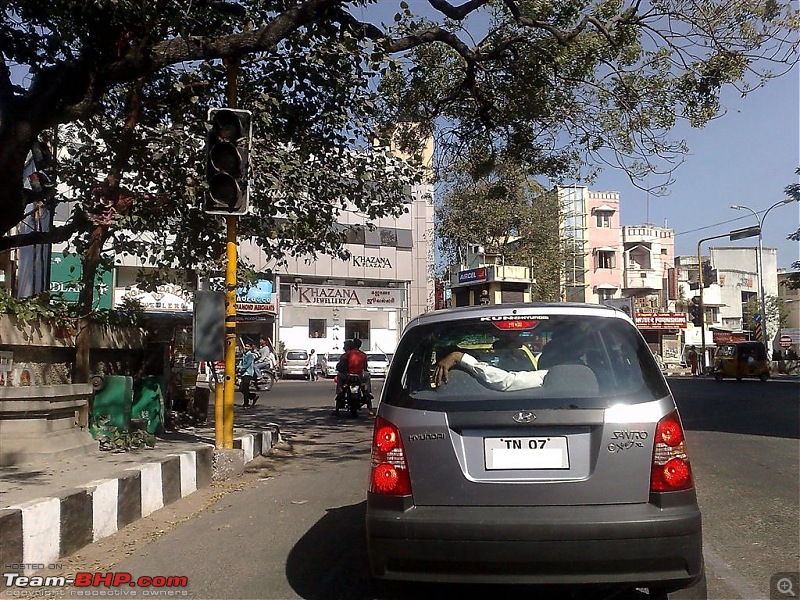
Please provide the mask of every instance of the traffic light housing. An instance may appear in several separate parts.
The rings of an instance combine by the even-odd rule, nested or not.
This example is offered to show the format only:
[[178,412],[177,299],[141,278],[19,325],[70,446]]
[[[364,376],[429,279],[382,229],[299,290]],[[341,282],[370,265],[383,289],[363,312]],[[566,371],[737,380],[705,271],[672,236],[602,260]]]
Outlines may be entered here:
[[689,314],[691,322],[697,327],[703,326],[702,325],[699,301],[694,297],[689,305]]
[[208,110],[208,126],[206,172],[207,189],[203,208],[205,213],[223,215],[242,215],[247,212],[249,193],[248,173],[252,134],[252,115],[251,111],[226,108],[218,108]]

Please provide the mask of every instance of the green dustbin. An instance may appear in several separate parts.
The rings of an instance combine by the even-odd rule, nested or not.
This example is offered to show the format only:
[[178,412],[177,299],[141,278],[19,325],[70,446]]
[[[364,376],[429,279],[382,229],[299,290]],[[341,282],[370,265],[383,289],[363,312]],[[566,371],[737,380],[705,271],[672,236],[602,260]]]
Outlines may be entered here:
[[90,418],[90,433],[96,438],[100,435],[106,435],[115,430],[119,432],[128,432],[130,425],[132,398],[133,378],[129,376],[107,375],[99,375],[92,378],[94,393]]
[[131,415],[133,419],[140,419],[146,422],[145,430],[151,434],[163,431],[164,421],[164,397],[162,379],[157,376],[146,376],[141,378],[135,389]]

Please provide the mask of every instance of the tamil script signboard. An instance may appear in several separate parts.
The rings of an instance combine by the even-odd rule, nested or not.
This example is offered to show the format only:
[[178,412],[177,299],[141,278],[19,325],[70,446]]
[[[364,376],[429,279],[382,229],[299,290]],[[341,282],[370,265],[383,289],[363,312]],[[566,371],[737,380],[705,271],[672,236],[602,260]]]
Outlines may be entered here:
[[686,329],[688,320],[686,313],[664,312],[648,313],[636,312],[634,320],[637,327],[642,329],[672,330],[677,329]]

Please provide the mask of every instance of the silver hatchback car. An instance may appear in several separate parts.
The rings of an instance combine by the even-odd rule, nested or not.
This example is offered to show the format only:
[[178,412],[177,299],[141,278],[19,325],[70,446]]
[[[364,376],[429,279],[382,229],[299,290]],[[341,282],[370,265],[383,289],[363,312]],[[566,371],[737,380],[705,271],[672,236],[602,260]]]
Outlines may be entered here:
[[649,588],[652,597],[706,597],[701,522],[683,428],[672,394],[648,346],[625,312],[608,307],[578,304],[522,304],[463,308],[428,313],[413,320],[402,334],[384,385],[374,428],[366,518],[368,552],[373,576],[382,579],[457,582],[553,584],[591,584],[624,588]]

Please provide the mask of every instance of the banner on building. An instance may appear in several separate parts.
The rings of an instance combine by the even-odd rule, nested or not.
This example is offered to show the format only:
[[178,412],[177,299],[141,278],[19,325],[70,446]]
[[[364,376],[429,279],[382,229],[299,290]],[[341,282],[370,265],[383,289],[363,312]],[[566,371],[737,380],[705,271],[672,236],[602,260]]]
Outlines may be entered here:
[[398,289],[388,288],[372,288],[340,286],[306,285],[301,284],[291,286],[291,303],[308,304],[331,305],[358,307],[377,307],[398,308],[402,307],[403,291]]
[[663,330],[686,329],[688,321],[686,313],[665,312],[645,313],[636,311],[634,321],[637,327],[641,329],[652,329]]
[[461,271],[458,272],[458,284],[465,284],[483,282],[487,281],[487,271],[485,266],[477,268]]
[[255,285],[248,288],[238,288],[237,293],[236,305],[237,317],[240,313],[244,316],[273,315],[277,314],[277,294],[274,293],[272,281],[266,280],[258,280]]
[[[81,281],[82,265],[80,257],[76,254],[53,253],[51,257],[50,272],[50,293],[68,303],[77,303],[79,298]],[[102,309],[111,309],[114,298],[112,292],[112,272],[99,266],[95,278],[94,305]]]
[[714,331],[712,339],[715,344],[721,344],[742,342],[747,341],[747,334],[743,332],[724,332]]

